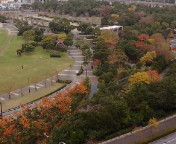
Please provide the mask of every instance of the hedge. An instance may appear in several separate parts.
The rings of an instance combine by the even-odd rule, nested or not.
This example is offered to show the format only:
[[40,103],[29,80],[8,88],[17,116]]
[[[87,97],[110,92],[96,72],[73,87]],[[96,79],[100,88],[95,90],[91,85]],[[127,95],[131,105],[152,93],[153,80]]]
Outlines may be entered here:
[[59,58],[62,56],[59,54],[50,54],[50,57]]

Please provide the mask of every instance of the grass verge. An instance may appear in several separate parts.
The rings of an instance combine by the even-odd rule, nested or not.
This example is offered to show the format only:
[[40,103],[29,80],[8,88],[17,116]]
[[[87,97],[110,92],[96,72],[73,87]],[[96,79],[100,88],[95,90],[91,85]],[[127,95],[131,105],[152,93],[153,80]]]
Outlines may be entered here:
[[29,94],[24,95],[16,97],[16,98],[8,100],[9,101],[4,101],[2,102],[3,106],[3,111],[5,111],[12,108],[17,107],[20,105],[26,104],[30,102],[34,101],[47,96],[61,89],[67,85],[63,83],[55,83],[55,84],[42,88],[36,91]]
[[176,131],[176,126],[171,128],[170,128],[158,133],[151,136],[143,140],[133,143],[134,144],[147,144],[161,138],[170,134]]

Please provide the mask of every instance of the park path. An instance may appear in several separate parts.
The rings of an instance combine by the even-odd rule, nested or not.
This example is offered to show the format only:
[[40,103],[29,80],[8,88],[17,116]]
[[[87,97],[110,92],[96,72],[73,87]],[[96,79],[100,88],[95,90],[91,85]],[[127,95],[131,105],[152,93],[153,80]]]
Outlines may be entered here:
[[[83,66],[83,57],[81,50],[77,48],[77,47],[73,45],[74,46],[69,46],[68,49],[69,56],[74,60],[74,63],[72,67],[65,70],[60,73],[56,73],[58,74],[54,76],[46,79],[35,84],[27,86],[23,88],[10,92],[10,94],[11,100],[19,98],[21,95],[28,94],[29,92],[31,93],[37,90],[45,87],[54,83],[56,83],[58,78],[61,80],[69,80],[73,82],[65,87],[67,88],[70,88],[77,83],[81,82],[81,81],[87,77],[89,77],[91,82],[91,92],[89,96],[91,98],[96,91],[97,93],[97,85],[98,81],[96,76],[93,75],[93,70],[92,72],[91,64],[89,64],[85,66]],[[16,111],[18,111],[22,108],[20,107],[16,107],[5,111],[3,111],[3,115],[9,115]],[[2,105],[4,101],[8,101],[9,99],[9,95],[8,93],[4,93],[6,94],[0,95],[0,100],[2,103]],[[79,33],[75,28],[72,32],[74,34],[74,38],[73,40],[75,44],[76,40],[79,36]],[[84,71],[82,75],[78,76],[76,75],[77,71],[79,71],[82,65]],[[41,100],[37,100],[37,101],[26,104],[29,105],[33,105]],[[55,93],[51,95],[48,97],[56,95],[55,94]],[[59,91],[61,91],[65,90],[65,88],[64,88]]]
[[1,27],[8,30],[8,34],[11,35],[17,35],[18,31],[18,28],[16,27],[11,23],[3,23],[3,27]]
[[6,40],[2,46],[0,48],[0,56],[3,56],[6,51],[7,51],[9,42],[12,40],[13,35],[17,35],[18,32],[16,27],[9,23],[3,23],[1,29],[6,29],[8,32],[9,38],[7,39]]
[[6,51],[7,51],[9,45],[8,45],[11,40],[12,40],[12,36],[9,36],[9,38],[7,38],[3,45],[0,47],[0,56],[3,56]]

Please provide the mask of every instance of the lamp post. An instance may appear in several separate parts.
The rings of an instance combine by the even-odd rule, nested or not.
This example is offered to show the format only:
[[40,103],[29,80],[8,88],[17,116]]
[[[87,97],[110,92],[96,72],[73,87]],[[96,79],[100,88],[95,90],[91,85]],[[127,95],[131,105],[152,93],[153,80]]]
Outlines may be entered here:
[[57,79],[56,82],[60,82],[59,81],[58,71],[56,69],[56,75]]
[[86,69],[86,78],[87,76],[87,67]]
[[28,82],[29,92],[30,94],[30,82],[28,77]]
[[0,102],[0,119],[2,119],[3,118],[2,113],[2,102]]

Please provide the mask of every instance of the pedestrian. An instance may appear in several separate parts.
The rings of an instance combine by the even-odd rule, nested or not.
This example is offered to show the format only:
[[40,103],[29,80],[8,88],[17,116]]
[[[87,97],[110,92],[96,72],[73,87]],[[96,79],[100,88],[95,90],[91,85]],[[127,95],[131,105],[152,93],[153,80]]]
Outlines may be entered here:
[[91,65],[92,71],[93,69],[93,65]]

